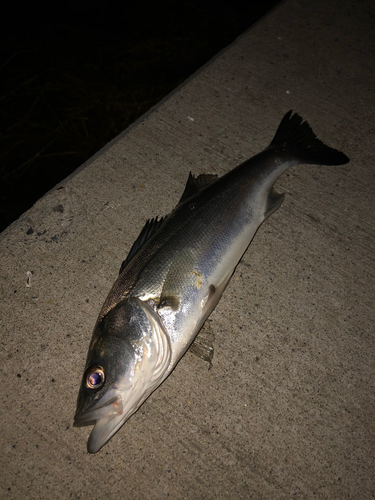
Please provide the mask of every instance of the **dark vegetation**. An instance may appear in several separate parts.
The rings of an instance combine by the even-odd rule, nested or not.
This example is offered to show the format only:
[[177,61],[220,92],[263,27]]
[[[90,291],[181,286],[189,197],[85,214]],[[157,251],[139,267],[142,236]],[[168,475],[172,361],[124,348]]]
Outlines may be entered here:
[[26,11],[21,6],[6,19],[3,15],[4,28],[1,33],[0,62],[0,232],[17,218],[46,192],[72,172],[102,147],[176,87],[219,51],[228,45],[278,2],[271,0],[258,4],[233,0],[184,0],[180,2],[163,0],[152,4],[140,3],[138,7],[125,2],[53,4],[53,12]]

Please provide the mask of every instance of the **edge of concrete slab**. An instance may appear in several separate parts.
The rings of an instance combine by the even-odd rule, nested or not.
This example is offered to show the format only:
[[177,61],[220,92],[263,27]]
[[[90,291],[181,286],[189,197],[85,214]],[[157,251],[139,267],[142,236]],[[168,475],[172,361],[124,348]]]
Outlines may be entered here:
[[280,0],[278,4],[271,9],[263,16],[237,37],[234,41],[217,53],[179,85],[165,96],[156,104],[153,106],[136,120],[88,159],[72,173],[59,182],[42,196],[45,196],[59,188],[88,166],[94,161],[135,128],[151,114],[160,107],[176,93],[177,93],[185,86],[225,52],[231,48],[235,43],[253,29],[288,0]]

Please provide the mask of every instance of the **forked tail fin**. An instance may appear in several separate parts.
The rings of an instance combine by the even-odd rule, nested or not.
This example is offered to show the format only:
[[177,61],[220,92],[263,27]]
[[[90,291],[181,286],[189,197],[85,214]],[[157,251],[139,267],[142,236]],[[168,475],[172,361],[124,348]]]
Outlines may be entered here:
[[349,159],[345,154],[327,146],[316,137],[309,124],[305,121],[295,112],[294,116],[290,110],[283,118],[271,143],[274,146],[282,146],[286,148],[297,156],[301,163],[323,165],[340,165],[348,163]]

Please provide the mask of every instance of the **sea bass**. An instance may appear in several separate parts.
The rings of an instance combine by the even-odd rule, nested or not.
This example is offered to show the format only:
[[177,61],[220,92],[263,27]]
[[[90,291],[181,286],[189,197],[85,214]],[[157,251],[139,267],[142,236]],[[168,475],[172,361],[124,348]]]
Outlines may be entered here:
[[270,145],[260,153],[241,164],[220,178],[214,175],[189,176],[184,192],[175,209],[163,219],[152,219],[147,222],[122,265],[119,275],[102,307],[93,332],[78,398],[74,426],[94,425],[86,447],[90,453],[98,452],[171,372],[192,343],[207,318],[217,304],[237,265],[262,222],[280,207],[285,195],[274,192],[273,184],[288,168],[298,164],[341,165],[349,161],[346,155],[325,145],[317,138],[308,124],[290,110],[283,118]]

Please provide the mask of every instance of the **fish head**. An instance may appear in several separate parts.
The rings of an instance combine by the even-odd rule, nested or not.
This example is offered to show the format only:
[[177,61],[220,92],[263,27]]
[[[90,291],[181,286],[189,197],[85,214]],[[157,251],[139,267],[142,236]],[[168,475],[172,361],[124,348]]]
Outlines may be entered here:
[[158,386],[166,376],[171,357],[170,339],[158,315],[150,305],[137,298],[130,298],[122,301],[96,323],[87,358],[86,365],[79,392],[74,420],[74,427],[94,425],[87,444],[88,453],[96,453],[116,432]]

